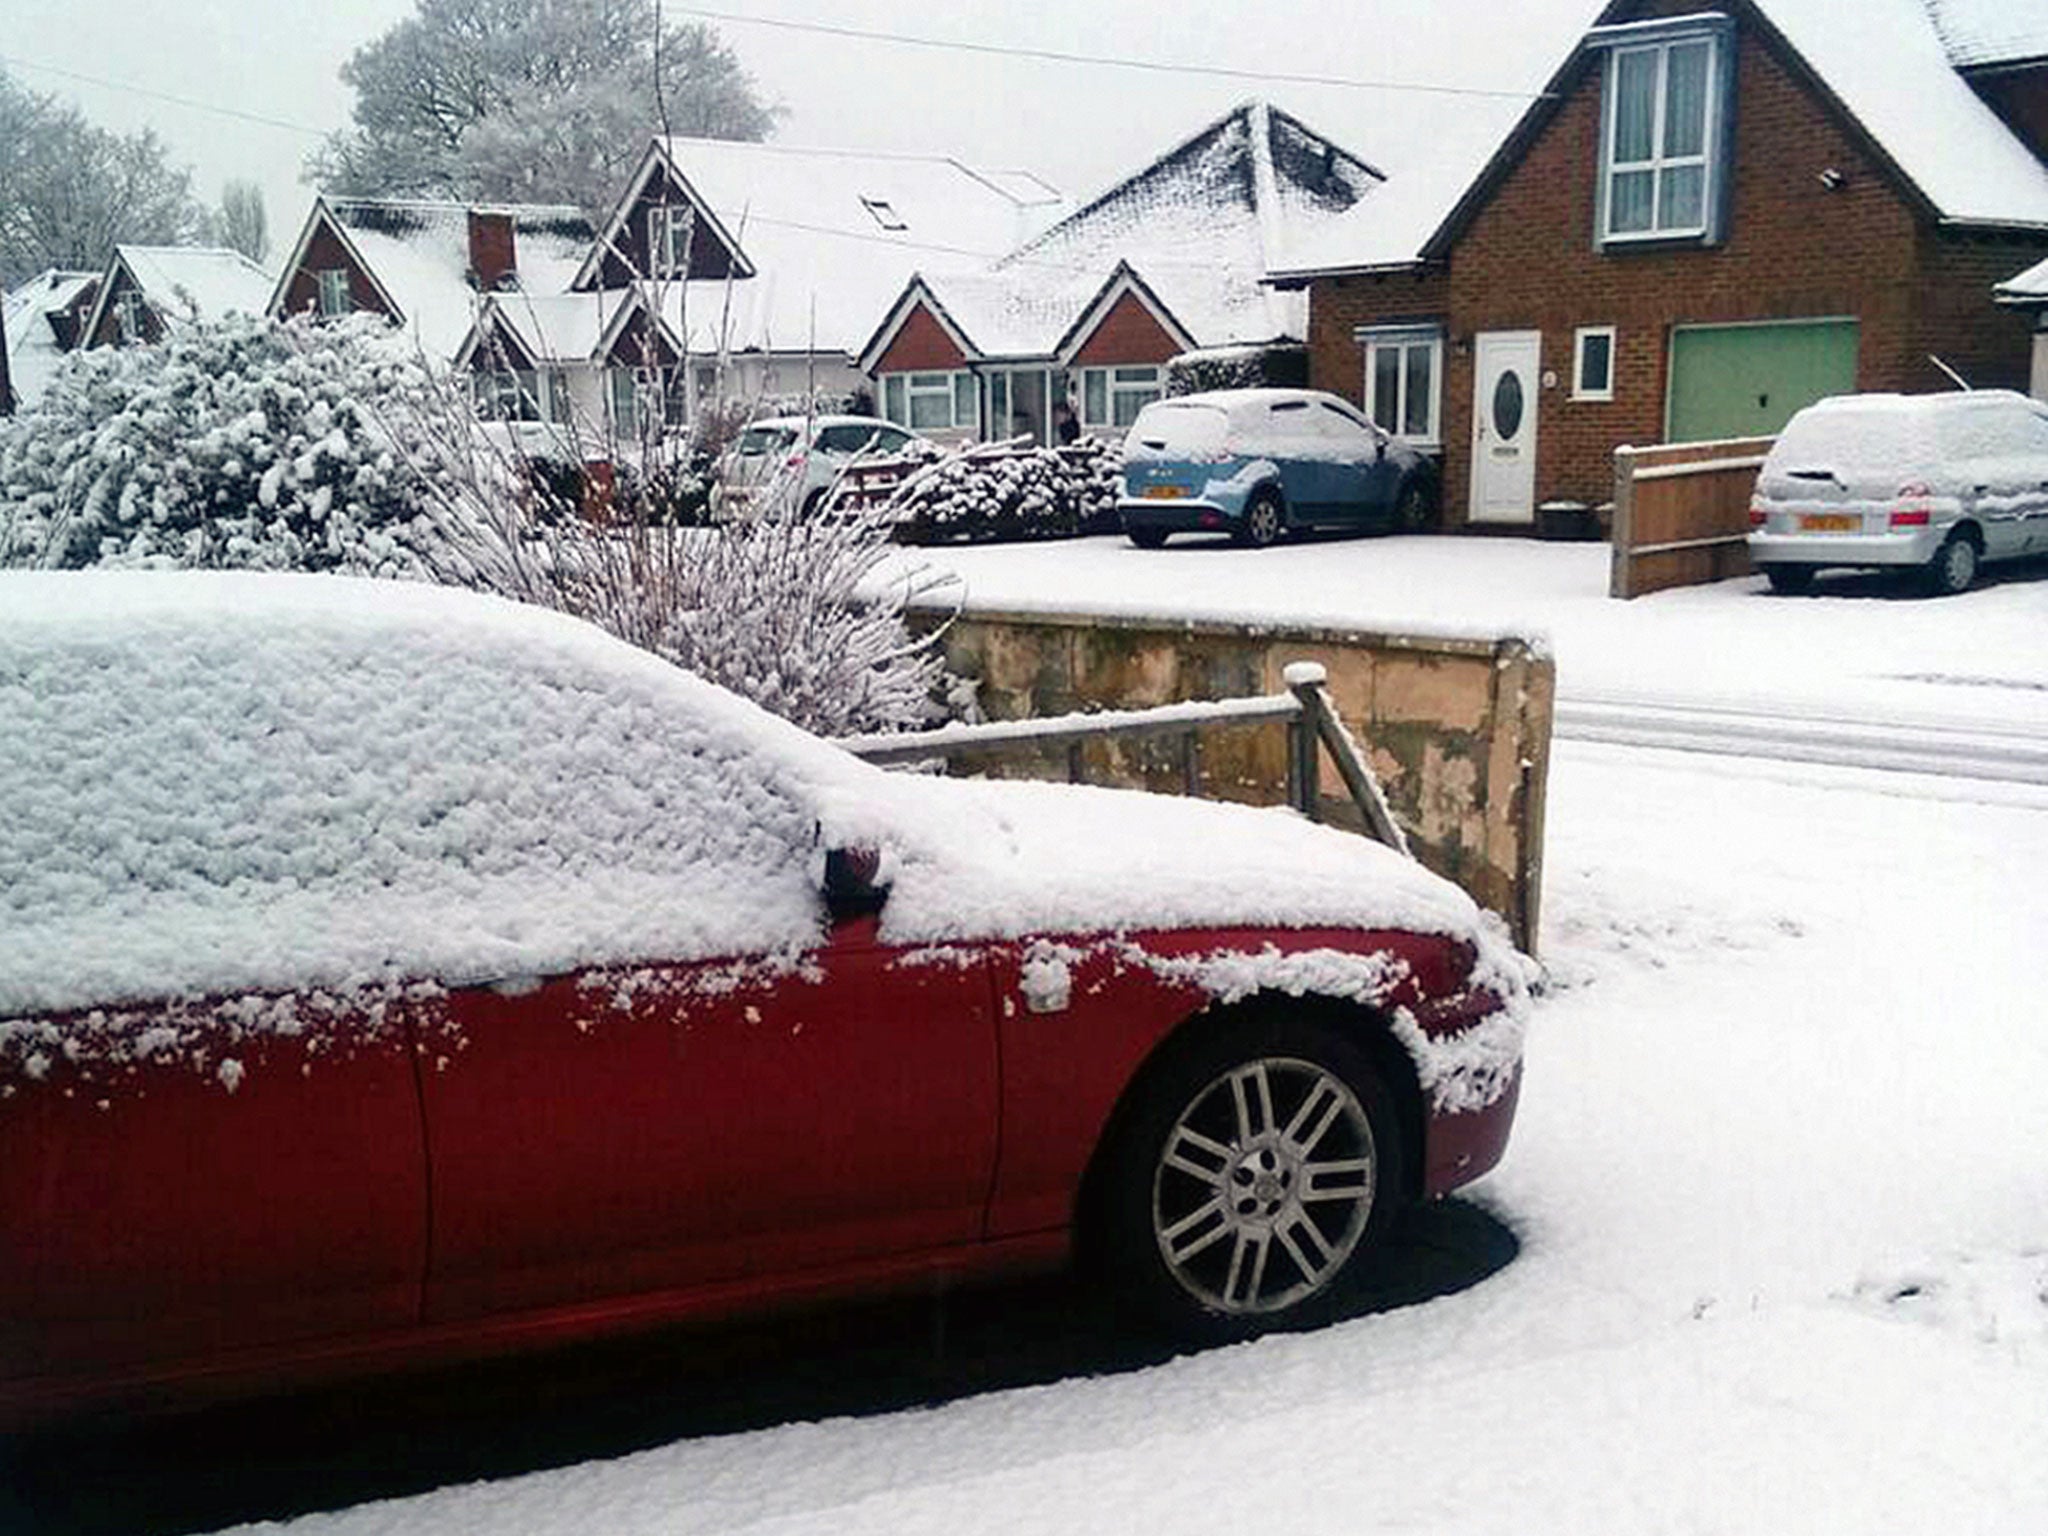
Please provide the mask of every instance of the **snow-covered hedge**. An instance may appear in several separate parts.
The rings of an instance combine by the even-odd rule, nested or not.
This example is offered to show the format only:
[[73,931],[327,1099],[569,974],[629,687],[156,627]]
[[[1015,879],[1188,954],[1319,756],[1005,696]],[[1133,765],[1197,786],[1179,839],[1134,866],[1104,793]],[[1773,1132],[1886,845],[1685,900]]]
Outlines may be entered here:
[[1168,397],[1215,390],[1266,387],[1305,387],[1308,383],[1307,348],[1296,343],[1223,347],[1186,352],[1171,358],[1166,365],[1165,392]]
[[1114,525],[1120,451],[1116,443],[1088,437],[1057,449],[1011,444],[976,445],[945,458],[906,479],[891,503],[901,541],[922,544],[953,540],[1061,538]]
[[69,568],[92,566],[232,567],[428,576],[448,535],[405,429],[432,400],[429,376],[372,321],[321,327],[242,320],[184,328],[156,346],[86,350],[71,355],[36,407],[0,425],[0,565]]

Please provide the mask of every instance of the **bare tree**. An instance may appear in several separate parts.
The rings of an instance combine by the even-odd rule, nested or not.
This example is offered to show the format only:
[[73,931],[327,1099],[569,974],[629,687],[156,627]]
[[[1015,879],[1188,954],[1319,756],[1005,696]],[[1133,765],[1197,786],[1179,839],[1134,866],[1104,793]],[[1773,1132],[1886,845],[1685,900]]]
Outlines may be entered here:
[[260,183],[250,180],[231,180],[224,185],[219,211],[214,220],[217,237],[220,243],[239,252],[260,266],[268,255],[267,216],[265,201]]
[[0,69],[0,282],[13,283],[47,267],[100,268],[117,242],[169,244],[191,241],[207,228],[207,211],[192,197],[189,171],[172,164],[166,144],[151,129],[119,136],[89,122],[78,110],[18,84]]
[[763,104],[732,51],[706,25],[664,25],[649,0],[421,0],[416,13],[352,55],[341,73],[356,92],[353,130],[332,137],[311,162],[308,175],[329,191],[366,194],[408,193],[576,203],[595,210],[614,194],[628,162],[666,117],[669,132],[759,140],[773,128],[777,111]]

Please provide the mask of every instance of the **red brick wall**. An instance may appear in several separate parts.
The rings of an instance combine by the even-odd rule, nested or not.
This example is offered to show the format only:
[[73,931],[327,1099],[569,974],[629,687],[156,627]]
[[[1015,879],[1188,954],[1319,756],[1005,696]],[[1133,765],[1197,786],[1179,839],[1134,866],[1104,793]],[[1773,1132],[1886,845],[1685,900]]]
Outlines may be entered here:
[[919,303],[912,310],[888,348],[877,362],[874,371],[877,378],[884,373],[918,371],[949,371],[967,366],[964,354],[923,304]]
[[1902,388],[1919,391],[1945,389],[1950,381],[1926,357],[1935,354],[1975,387],[2006,387],[2025,391],[2029,387],[2033,316],[1995,303],[1991,288],[2048,256],[2048,238],[1979,238],[1928,231],[1922,237],[1921,275],[1915,297],[1913,334],[1902,369]]
[[516,277],[516,246],[513,217],[508,213],[470,210],[467,214],[467,229],[470,275],[474,286],[485,291],[496,289],[508,277]]
[[1073,366],[1131,366],[1162,364],[1182,350],[1136,295],[1126,292],[1118,298],[1074,356]]
[[289,315],[316,309],[318,296],[317,271],[337,268],[348,270],[351,299],[357,310],[393,318],[371,281],[350,256],[348,251],[324,222],[315,228],[285,290],[281,313]]
[[[1936,234],[1857,145],[1846,127],[1742,24],[1737,43],[1734,167],[1726,240],[1720,247],[1597,252],[1592,245],[1602,69],[1597,54],[1581,64],[1558,111],[1469,224],[1449,256],[1445,285],[1449,330],[1443,398],[1444,500],[1450,522],[1462,521],[1468,499],[1474,333],[1499,330],[1540,330],[1543,370],[1556,384],[1539,391],[1536,499],[1610,500],[1614,447],[1663,440],[1670,330],[1679,324],[1854,316],[1859,320],[1859,389],[1937,388],[1924,359],[1933,334],[1991,375],[2026,377],[2026,324],[1990,313],[1988,257],[1963,256],[1953,237]],[[1401,278],[1320,280],[1312,291],[1312,380],[1357,400],[1362,392],[1361,358],[1349,332],[1356,323],[1403,313]],[[1570,399],[1575,328],[1617,326],[1613,401]],[[1410,279],[1418,310],[1431,281]],[[1844,179],[1835,191],[1818,180],[1830,168]],[[1698,7],[1679,1],[1649,9],[1681,13]],[[2027,263],[2013,258],[1998,275],[2009,275]]]

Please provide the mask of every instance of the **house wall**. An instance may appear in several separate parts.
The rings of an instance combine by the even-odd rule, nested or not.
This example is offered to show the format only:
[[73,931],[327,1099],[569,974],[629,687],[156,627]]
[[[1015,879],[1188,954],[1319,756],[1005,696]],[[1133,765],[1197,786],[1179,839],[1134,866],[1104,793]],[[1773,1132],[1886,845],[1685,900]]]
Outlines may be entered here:
[[13,414],[14,400],[8,357],[8,343],[4,322],[0,319],[0,416]]
[[395,319],[372,283],[330,228],[323,222],[316,227],[308,240],[305,252],[284,290],[280,313],[287,316],[316,309],[318,298],[318,271],[344,268],[348,273],[351,299],[355,310]]
[[1449,323],[1449,282],[1446,268],[1432,267],[1424,270],[1355,275],[1317,281],[1312,288],[1308,335],[1310,376],[1313,386],[1338,393],[1362,405],[1364,397],[1363,356],[1353,334],[1359,326],[1421,322]]
[[[1828,106],[1763,43],[1756,24],[1743,14],[1738,29],[1731,195],[1726,241],[1719,246],[1596,251],[1594,229],[1602,80],[1601,56],[1589,54],[1566,83],[1564,102],[1481,206],[1449,253],[1442,306],[1448,318],[1442,422],[1446,522],[1466,521],[1472,437],[1473,336],[1481,331],[1538,330],[1542,335],[1535,499],[1603,503],[1611,497],[1615,447],[1664,441],[1671,331],[1678,325],[1853,317],[1859,321],[1858,389],[1925,391],[1946,384],[1925,356],[1935,350],[1977,382],[2025,382],[2028,360],[2027,326],[1993,307],[1990,285],[2038,258],[2048,241],[1972,242],[1934,230]],[[1313,382],[1362,402],[1362,358],[1350,335],[1353,325],[1430,312],[1428,276],[1319,280],[1312,289]],[[1601,324],[1617,327],[1612,401],[1571,399],[1574,331]],[[1643,14],[1684,14],[1700,8],[1683,0],[1666,0]],[[1840,173],[1839,188],[1822,185],[1824,169]]]
[[965,355],[923,303],[919,303],[912,309],[890,345],[877,362],[874,371],[877,378],[887,373],[919,371],[950,371],[968,366]]
[[2003,71],[1974,73],[1966,77],[1977,93],[2033,152],[2037,158],[2048,160],[2048,63]]
[[1183,350],[1137,297],[1128,292],[1119,297],[1074,356],[1071,366],[1134,366],[1162,364]]

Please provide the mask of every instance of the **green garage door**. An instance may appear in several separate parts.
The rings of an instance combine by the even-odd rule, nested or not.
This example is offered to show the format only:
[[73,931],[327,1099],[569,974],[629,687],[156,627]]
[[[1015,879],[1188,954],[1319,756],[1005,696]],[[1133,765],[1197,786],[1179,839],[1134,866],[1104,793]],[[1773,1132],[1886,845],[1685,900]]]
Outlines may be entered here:
[[1859,324],[1852,319],[1746,325],[1679,327],[1673,331],[1667,441],[1700,441],[1776,434],[1796,410],[1824,396],[1855,390]]

